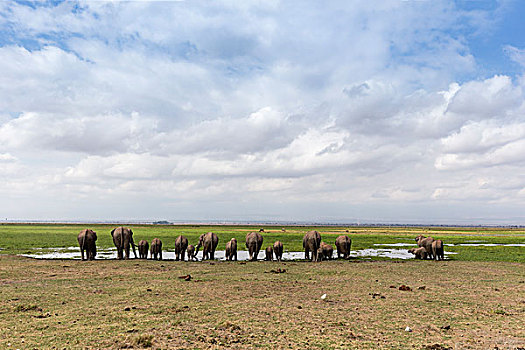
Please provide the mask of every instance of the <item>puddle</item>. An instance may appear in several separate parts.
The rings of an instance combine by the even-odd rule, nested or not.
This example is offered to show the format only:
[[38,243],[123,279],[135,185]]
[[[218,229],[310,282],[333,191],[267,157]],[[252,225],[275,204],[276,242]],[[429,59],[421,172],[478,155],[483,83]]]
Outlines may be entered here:
[[384,246],[399,247],[408,246],[415,247],[418,245],[415,243],[391,243],[389,244],[374,244],[374,246]]
[[[34,254],[21,254],[21,256],[40,259],[73,259],[77,260],[81,259],[81,254],[79,248],[75,247],[68,247],[66,248],[38,248],[39,252]],[[372,257],[384,257],[394,259],[413,259],[414,255],[410,253],[405,249],[364,249],[362,250],[351,251],[350,256],[355,258]],[[111,248],[107,249],[98,249],[96,259],[117,259],[117,253],[116,248]],[[283,252],[283,260],[295,260],[304,259],[304,252]],[[175,260],[175,255],[174,251],[163,251],[163,260]],[[249,257],[249,252],[244,250],[237,253],[239,261],[246,261]],[[215,252],[215,260],[225,260],[225,250],[220,250]],[[263,260],[265,256],[264,251],[261,251],[258,256],[258,260]],[[416,246],[411,244],[393,244],[396,246]],[[198,260],[202,260],[202,249],[197,255]],[[445,257],[449,254],[458,254],[451,252],[445,252]],[[337,254],[334,250],[333,258],[337,258]]]
[[492,247],[500,246],[509,247],[525,247],[525,243],[513,244],[504,244],[484,243],[460,243],[458,244],[446,244],[444,245],[453,246],[470,246],[475,247],[479,246]]
[[[34,254],[21,254],[21,256],[42,259],[81,259],[81,254],[78,247],[70,247],[66,248],[38,248],[39,252]],[[97,254],[96,259],[117,259],[117,252],[116,248],[110,248],[108,249],[97,249]],[[283,252],[283,260],[295,260],[304,258],[304,252]],[[164,260],[175,260],[175,252],[163,250],[162,254]],[[249,259],[249,251],[238,251],[237,256],[239,261],[244,261]],[[219,250],[215,252],[215,260],[225,260],[225,250]],[[259,260],[264,259],[265,255],[264,251],[260,251],[258,257]],[[201,261],[203,255],[202,250],[200,250],[196,257]],[[132,252],[130,252],[130,257],[134,256]]]
[[[378,257],[384,257],[394,259],[413,259],[414,255],[408,252],[408,249],[397,249],[389,247],[416,247],[416,243],[386,243],[382,244],[374,244],[374,246],[384,246],[390,248],[374,248],[351,251],[350,256],[355,258]],[[30,254],[20,254],[22,256],[40,259],[81,259],[81,254],[79,248],[72,246],[73,247],[53,248],[34,248],[38,253]],[[487,247],[495,247],[499,246],[508,247],[525,247],[525,243],[508,244],[486,243],[480,243],[484,241],[468,241],[468,243],[449,244],[445,243],[444,246]],[[97,249],[97,259],[117,259],[117,253],[116,248]],[[283,252],[283,260],[298,260],[304,258],[304,252]],[[175,254],[173,250],[165,250],[162,257],[166,260],[175,260]],[[238,261],[246,261],[249,257],[248,251],[240,250],[238,256]],[[215,252],[215,260],[225,260],[225,250],[220,250]],[[259,252],[258,259],[263,260],[265,256],[264,250]],[[197,256],[198,260],[202,260],[202,249]],[[458,254],[455,252],[449,252],[445,251],[445,256],[452,254]],[[333,257],[337,257],[335,250]]]
[[[470,246],[475,247],[479,246],[494,247],[498,246],[511,247],[525,247],[525,243],[510,244],[480,243],[473,243],[476,242],[484,242],[482,241],[467,241],[470,243],[457,243],[459,244],[444,243],[444,246]],[[399,247],[408,246],[412,247],[416,247],[418,246],[414,243],[415,244],[405,243],[393,243],[389,244],[374,244],[374,246],[378,246]]]

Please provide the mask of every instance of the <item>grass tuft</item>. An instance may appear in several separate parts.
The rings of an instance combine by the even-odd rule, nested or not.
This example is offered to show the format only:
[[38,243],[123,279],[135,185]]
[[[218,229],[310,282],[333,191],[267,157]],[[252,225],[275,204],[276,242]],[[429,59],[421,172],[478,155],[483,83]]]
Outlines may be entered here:
[[152,335],[139,335],[136,340],[136,344],[145,348],[151,347],[153,344],[153,340],[154,336]]

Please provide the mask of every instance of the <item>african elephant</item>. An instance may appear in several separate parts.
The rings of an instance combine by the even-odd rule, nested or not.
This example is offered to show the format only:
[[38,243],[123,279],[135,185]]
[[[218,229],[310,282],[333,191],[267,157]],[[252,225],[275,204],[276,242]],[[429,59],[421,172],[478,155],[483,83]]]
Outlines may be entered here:
[[139,257],[141,259],[147,259],[149,248],[149,243],[145,240],[141,240],[138,245]]
[[263,236],[258,232],[251,232],[246,235],[246,247],[248,248],[249,254],[249,260],[254,261],[256,261],[263,242]]
[[321,238],[319,232],[315,231],[309,231],[304,235],[303,240],[303,247],[305,250],[305,259],[309,259],[309,252],[312,252],[312,256],[311,261],[315,261],[314,262],[318,260],[318,250],[320,246]]
[[408,250],[408,252],[414,254],[416,259],[423,259],[421,260],[427,259],[427,252],[425,248],[423,247],[420,247],[416,248],[412,248]]
[[433,257],[432,248],[432,242],[435,240],[431,237],[425,237],[421,235],[420,235],[415,238],[415,240],[419,247],[424,247],[426,251],[429,258],[431,259],[435,258]]
[[137,258],[135,249],[135,245],[133,239],[133,234],[132,230],[124,227],[119,227],[112,230],[111,233],[114,243],[117,249],[117,253],[118,259],[129,259],[130,244],[132,248],[135,258]]
[[[83,260],[94,260],[96,255],[96,241],[97,239],[96,232],[90,229],[83,229],[78,235],[77,239],[80,247],[81,253],[81,259]],[[84,251],[86,251],[86,259],[84,255]]]
[[283,249],[283,245],[280,241],[276,241],[273,246],[273,250],[277,261],[281,261],[282,259]]
[[226,256],[226,260],[231,260],[235,259],[236,262],[237,260],[237,242],[236,238],[232,238],[226,245],[226,250],[225,254]]
[[268,261],[272,261],[273,259],[273,248],[272,246],[268,246],[265,250],[265,260]]
[[318,254],[319,252],[323,255],[320,257],[318,255],[318,258],[320,258],[323,260],[328,260],[332,259],[333,255],[333,250],[334,252],[333,246],[324,242],[321,242],[318,250]]
[[187,250],[188,260],[190,261],[194,261],[192,260],[196,259],[195,248],[192,244],[188,245]]
[[185,257],[185,255],[188,245],[188,241],[186,237],[181,235],[176,238],[175,243],[175,260],[177,261],[181,260],[184,261]]
[[335,243],[337,250],[337,258],[339,259],[342,255],[344,259],[348,259],[350,255],[351,249],[351,245],[352,241],[349,237],[344,235],[339,235],[341,236],[338,236],[335,242]]
[[444,254],[443,241],[441,240],[434,240],[432,243],[432,253],[433,255],[435,260],[444,260]]
[[154,238],[151,243],[150,251],[150,255],[151,259],[158,260],[162,260],[162,243],[160,239],[156,238]]
[[317,251],[318,261],[320,261],[324,260],[323,257],[323,250],[320,246]]
[[200,235],[198,245],[197,245],[195,254],[197,254],[201,246],[203,247],[203,260],[209,259],[212,260],[214,259],[214,255],[218,242],[218,237],[215,233],[211,232],[208,232],[208,233]]

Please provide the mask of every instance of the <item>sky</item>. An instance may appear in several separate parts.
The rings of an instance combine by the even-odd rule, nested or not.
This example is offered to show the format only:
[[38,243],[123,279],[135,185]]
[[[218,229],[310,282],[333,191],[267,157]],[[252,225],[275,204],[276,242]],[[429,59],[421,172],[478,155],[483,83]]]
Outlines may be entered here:
[[310,222],[504,225],[525,224],[525,26],[525,2],[519,1],[265,1],[38,1],[0,1],[0,219],[5,220],[62,220],[277,221]]

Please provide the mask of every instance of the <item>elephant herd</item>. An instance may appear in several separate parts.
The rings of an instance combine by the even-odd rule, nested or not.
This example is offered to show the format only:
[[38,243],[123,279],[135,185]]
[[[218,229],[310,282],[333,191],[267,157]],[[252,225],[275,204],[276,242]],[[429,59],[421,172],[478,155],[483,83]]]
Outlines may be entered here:
[[440,260],[444,260],[444,255],[443,240],[436,240],[431,237],[425,237],[420,235],[415,238],[419,248],[413,248],[408,251],[413,254],[414,254],[416,259],[421,259]]
[[[177,237],[175,241],[175,260],[185,260],[186,253],[189,261],[197,260],[196,256],[201,246],[203,250],[203,260],[213,260],[219,239],[216,233],[209,232],[200,235],[197,246],[189,244],[188,239],[182,235]],[[305,253],[305,259],[311,259],[311,261],[318,261],[332,258],[334,249],[332,245],[322,242],[318,231],[310,231],[303,237],[303,246]],[[124,227],[117,227],[111,231],[113,242],[117,250],[117,259],[129,259],[131,247],[135,258],[137,258],[132,230]],[[90,229],[83,229],[77,237],[80,248],[82,260],[94,260],[96,253],[96,243],[97,237],[96,232]],[[155,237],[149,244],[147,240],[142,240],[138,243],[139,259],[147,259],[149,250],[150,258],[156,260],[162,260],[162,241]],[[249,254],[249,260],[255,261],[262,247],[264,239],[261,232],[251,232],[246,235],[245,244]],[[281,261],[283,253],[283,243],[278,240],[265,248],[265,260],[270,261],[274,259]],[[348,258],[350,254],[351,240],[348,236],[340,235],[335,242],[338,257]],[[237,238],[232,238],[226,245],[226,260],[237,260]]]
[[[202,260],[213,260],[219,239],[216,233],[210,232],[200,235],[197,246],[189,244],[188,239],[182,235],[177,237],[175,241],[175,261],[184,260],[186,254],[189,261],[197,260],[196,256],[201,246],[203,250]],[[317,261],[332,259],[334,250],[332,245],[322,241],[319,231],[308,231],[303,238],[303,246],[306,260]],[[419,247],[408,250],[419,259],[427,259],[444,260],[443,241],[420,235],[415,239]],[[111,231],[112,238],[117,251],[117,259],[129,259],[131,246],[135,258],[137,258],[132,230],[124,227],[117,227]],[[96,231],[85,229],[79,233],[77,238],[80,247],[82,260],[93,260],[96,255]],[[139,259],[147,259],[149,250],[150,258],[156,260],[162,260],[162,241],[155,237],[150,244],[145,240],[141,240],[138,245]],[[249,254],[249,260],[255,261],[263,245],[264,239],[261,232],[251,232],[246,235],[245,244]],[[335,243],[338,258],[349,259],[352,241],[347,235],[341,235],[336,238]],[[281,261],[283,253],[283,242],[277,241],[265,248],[265,260],[270,261],[274,259]],[[237,260],[237,238],[232,238],[226,245],[225,257],[227,261]]]

